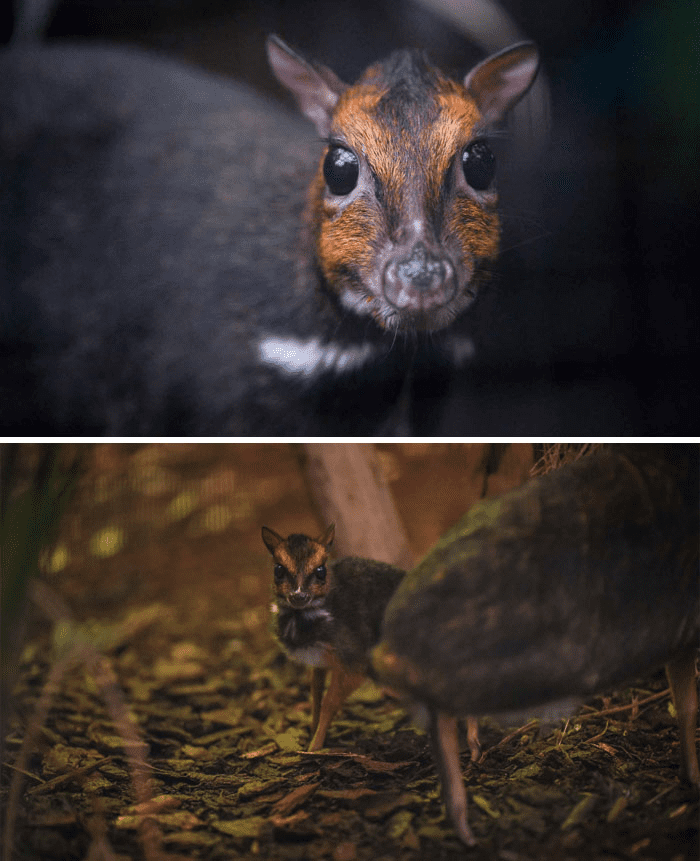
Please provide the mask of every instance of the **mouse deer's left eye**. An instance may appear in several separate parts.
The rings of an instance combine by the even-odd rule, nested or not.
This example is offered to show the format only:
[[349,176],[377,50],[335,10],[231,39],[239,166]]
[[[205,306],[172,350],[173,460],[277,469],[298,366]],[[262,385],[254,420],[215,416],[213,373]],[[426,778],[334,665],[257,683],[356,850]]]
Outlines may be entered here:
[[327,574],[327,570],[325,565],[316,567],[314,574],[317,580],[322,583],[326,581]]
[[287,570],[284,566],[280,564],[276,564],[274,568],[274,579],[276,584],[279,585],[284,582],[287,575]]

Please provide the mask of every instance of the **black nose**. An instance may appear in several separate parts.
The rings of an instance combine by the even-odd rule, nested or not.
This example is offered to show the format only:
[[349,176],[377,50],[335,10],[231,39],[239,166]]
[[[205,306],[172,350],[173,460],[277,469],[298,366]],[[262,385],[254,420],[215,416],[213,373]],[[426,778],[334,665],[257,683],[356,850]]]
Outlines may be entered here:
[[430,314],[451,302],[456,293],[457,281],[454,267],[448,256],[432,250],[422,241],[418,241],[409,249],[397,250],[396,255],[388,261],[384,269],[382,287],[384,296],[390,305],[408,315]]
[[427,291],[440,285],[446,279],[446,268],[443,260],[429,253],[425,246],[422,242],[418,242],[413,248],[409,256],[398,262],[397,267],[397,275],[404,283],[412,285],[417,291]]
[[294,608],[302,608],[308,604],[311,596],[306,592],[296,591],[289,594],[288,599],[289,604]]

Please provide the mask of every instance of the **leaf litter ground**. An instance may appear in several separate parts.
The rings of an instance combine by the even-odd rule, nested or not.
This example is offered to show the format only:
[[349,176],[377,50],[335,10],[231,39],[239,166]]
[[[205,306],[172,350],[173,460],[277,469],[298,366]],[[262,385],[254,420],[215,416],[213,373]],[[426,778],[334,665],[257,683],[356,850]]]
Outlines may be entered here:
[[[17,859],[142,858],[139,826],[154,829],[162,859],[389,859],[665,859],[680,861],[698,858],[698,801],[677,781],[678,737],[662,673],[584,705],[570,720],[546,732],[534,722],[519,728],[502,727],[485,717],[481,722],[482,762],[471,764],[465,741],[462,762],[469,797],[471,825],[481,844],[474,850],[463,849],[445,819],[427,739],[398,704],[369,682],[354,694],[331,726],[324,751],[309,754],[309,674],[284,658],[269,631],[269,561],[258,534],[263,522],[287,531],[318,531],[293,451],[287,446],[184,446],[100,447],[64,527],[55,555],[46,561],[47,580],[68,600],[79,621],[57,632],[36,624],[24,652],[16,698],[18,716],[7,734],[5,756],[11,765],[61,639],[87,639],[107,657],[145,742],[145,765],[153,797],[147,804],[136,804],[122,739],[111,721],[93,675],[79,664],[65,674],[27,764],[15,843]],[[426,545],[456,517],[443,508],[426,527],[424,474],[441,487],[454,473],[458,448],[393,446],[383,450],[410,535],[412,520],[421,521]],[[12,768],[3,769],[4,798]]]

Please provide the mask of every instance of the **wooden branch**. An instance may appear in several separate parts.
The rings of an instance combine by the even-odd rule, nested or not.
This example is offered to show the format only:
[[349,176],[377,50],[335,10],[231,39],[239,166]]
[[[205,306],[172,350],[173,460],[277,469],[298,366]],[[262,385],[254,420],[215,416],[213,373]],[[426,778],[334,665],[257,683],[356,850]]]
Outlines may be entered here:
[[336,536],[334,548],[337,555],[358,555],[410,568],[415,560],[415,554],[411,548],[387,483],[380,470],[374,446],[370,443],[307,443],[302,446],[305,459],[304,470],[310,493],[316,504],[324,524],[336,522]]

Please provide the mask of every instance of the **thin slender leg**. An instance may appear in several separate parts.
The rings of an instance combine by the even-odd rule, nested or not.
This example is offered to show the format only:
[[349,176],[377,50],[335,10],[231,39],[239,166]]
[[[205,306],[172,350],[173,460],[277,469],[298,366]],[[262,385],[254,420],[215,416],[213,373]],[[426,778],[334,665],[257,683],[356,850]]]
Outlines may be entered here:
[[312,752],[323,747],[327,731],[331,721],[348,696],[365,680],[365,674],[346,671],[340,664],[332,666],[329,685],[321,704],[318,723],[308,749]]
[[666,665],[666,674],[668,679],[677,716],[680,740],[680,777],[700,788],[700,773],[695,742],[695,735],[698,707],[698,695],[695,674],[695,650],[693,649],[681,654]]
[[457,727],[457,719],[439,712],[430,711],[430,732],[434,755],[441,783],[444,803],[450,819],[462,842],[469,846],[474,846],[477,842],[469,827],[467,817],[467,797],[460,766]]
[[326,668],[314,667],[312,671],[311,689],[312,703],[312,713],[311,732],[313,736],[318,726],[322,699],[324,690],[326,675]]
[[479,738],[479,734],[478,719],[473,716],[467,716],[467,735],[468,745],[470,750],[472,762],[478,762],[481,757],[482,750]]

